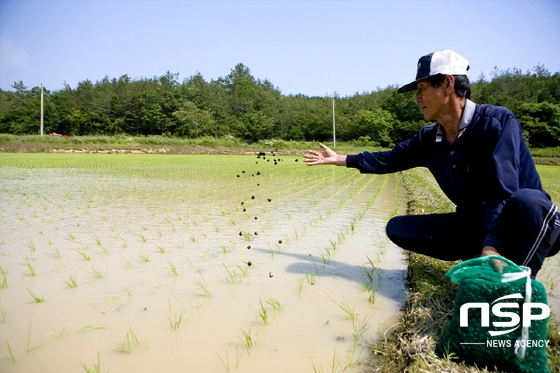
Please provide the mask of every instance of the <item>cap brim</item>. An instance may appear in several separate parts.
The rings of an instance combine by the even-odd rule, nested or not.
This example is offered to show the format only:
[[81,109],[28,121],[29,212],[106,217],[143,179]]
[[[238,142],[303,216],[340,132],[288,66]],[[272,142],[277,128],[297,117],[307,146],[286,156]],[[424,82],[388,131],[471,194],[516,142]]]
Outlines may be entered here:
[[403,93],[415,90],[417,89],[417,81],[414,81],[402,87],[397,90],[398,93]]

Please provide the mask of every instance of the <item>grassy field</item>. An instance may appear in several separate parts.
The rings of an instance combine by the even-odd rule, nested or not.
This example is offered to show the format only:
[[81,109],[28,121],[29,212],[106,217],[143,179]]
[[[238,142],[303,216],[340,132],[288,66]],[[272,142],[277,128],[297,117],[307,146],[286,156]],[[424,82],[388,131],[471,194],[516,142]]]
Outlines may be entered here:
[[[231,137],[218,139],[209,137],[191,139],[161,136],[140,137],[136,136],[83,136],[68,138],[57,136],[47,136],[31,135],[21,136],[5,134],[0,134],[0,152],[24,152],[28,153],[53,152],[136,153],[171,154],[240,154],[264,151],[279,151],[285,155],[299,155],[307,149],[314,149],[318,146],[315,142],[297,141],[288,141],[276,139],[259,141],[254,143],[248,143],[236,138]],[[530,150],[538,163],[556,165],[560,165],[560,147],[554,148],[534,149]],[[354,141],[342,142],[338,141],[335,149],[342,154],[357,153],[355,152],[381,150],[381,148],[369,146]]]
[[[85,136],[66,138],[55,136],[43,136],[33,135],[21,136],[0,134],[0,152],[24,152],[28,153],[57,152],[104,153],[140,153],[163,154],[243,154],[264,151],[279,151],[284,155],[298,155],[307,149],[317,147],[317,143],[304,141],[264,140],[253,143],[248,143],[236,138],[231,137],[218,139],[209,137],[191,139],[160,136],[139,137],[131,136]],[[354,142],[337,142],[337,150],[341,152],[347,152],[364,151],[366,147],[358,145]],[[367,147],[370,151],[381,148]]]

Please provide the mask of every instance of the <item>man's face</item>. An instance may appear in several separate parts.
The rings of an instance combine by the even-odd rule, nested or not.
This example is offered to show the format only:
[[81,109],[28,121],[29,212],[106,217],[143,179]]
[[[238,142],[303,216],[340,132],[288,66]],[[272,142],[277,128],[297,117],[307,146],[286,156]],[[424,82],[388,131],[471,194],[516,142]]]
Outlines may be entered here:
[[416,84],[418,88],[415,99],[426,121],[437,121],[441,117],[445,99],[443,85],[436,88],[426,81],[421,81]]

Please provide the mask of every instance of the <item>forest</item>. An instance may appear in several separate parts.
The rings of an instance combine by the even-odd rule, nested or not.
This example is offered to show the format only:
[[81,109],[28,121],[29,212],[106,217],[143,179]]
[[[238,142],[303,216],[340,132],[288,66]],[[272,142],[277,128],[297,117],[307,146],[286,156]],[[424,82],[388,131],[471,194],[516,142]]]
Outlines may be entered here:
[[[233,68],[227,76],[208,81],[199,73],[179,81],[179,74],[168,72],[159,77],[134,79],[126,75],[116,78],[106,77],[100,81],[83,80],[74,89],[67,84],[60,90],[43,90],[44,108],[44,134],[55,133],[72,136],[115,135],[148,136],[152,135],[189,138],[210,137],[234,137],[250,142],[266,139],[328,141],[333,139],[333,97],[311,97],[304,95],[284,95],[272,82],[253,77],[249,68],[240,63]],[[532,148],[560,147],[560,73],[551,73],[541,64],[525,72],[515,68],[504,70],[494,68],[488,79],[483,75],[471,82],[472,100],[476,102],[504,106],[512,110],[522,124],[524,136]],[[366,145],[390,146],[409,137],[426,123],[413,100],[413,92],[398,94],[394,85],[344,97],[335,97],[336,139]],[[39,130],[41,99],[41,87],[29,88],[21,81],[13,83],[12,90],[0,90],[0,133],[17,135],[38,134]]]

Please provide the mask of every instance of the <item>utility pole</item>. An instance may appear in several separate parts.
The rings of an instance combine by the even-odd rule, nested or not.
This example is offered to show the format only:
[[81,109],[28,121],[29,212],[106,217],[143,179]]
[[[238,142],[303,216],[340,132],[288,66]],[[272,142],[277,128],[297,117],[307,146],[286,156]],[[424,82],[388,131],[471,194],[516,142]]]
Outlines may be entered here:
[[41,84],[41,104],[40,123],[40,135],[43,136],[44,134],[44,114],[43,116],[44,107],[43,88],[43,84]]
[[332,99],[332,111],[333,129],[333,147],[336,147],[336,129],[335,110],[335,100],[336,92]]

